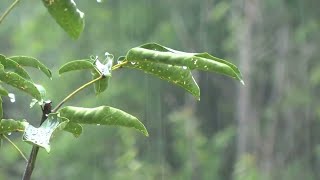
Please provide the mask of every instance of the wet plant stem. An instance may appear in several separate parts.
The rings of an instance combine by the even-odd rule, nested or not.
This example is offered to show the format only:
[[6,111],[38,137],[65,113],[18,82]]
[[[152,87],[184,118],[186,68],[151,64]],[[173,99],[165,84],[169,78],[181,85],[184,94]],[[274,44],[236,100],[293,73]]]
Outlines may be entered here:
[[15,0],[8,8],[3,14],[0,18],[0,25],[2,22],[5,18],[11,11],[20,1],[21,0]]

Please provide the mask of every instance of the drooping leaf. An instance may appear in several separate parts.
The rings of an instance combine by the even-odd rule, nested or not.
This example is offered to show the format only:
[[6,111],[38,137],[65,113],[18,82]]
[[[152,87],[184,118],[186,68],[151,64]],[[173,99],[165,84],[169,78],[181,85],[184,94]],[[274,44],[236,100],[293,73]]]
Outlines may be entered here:
[[41,100],[41,94],[35,85],[35,84],[23,78],[17,74],[13,72],[5,72],[2,64],[0,64],[0,80],[5,83],[23,91],[29,94],[33,97],[37,99],[37,100]]
[[200,98],[200,91],[199,87],[194,79],[190,70],[186,68],[164,64],[159,63],[155,63],[148,61],[145,62],[143,61],[139,62],[135,62],[127,63],[122,66],[137,69],[144,71],[146,73],[154,75],[160,78],[168,81],[172,83],[180,86],[186,90],[194,96],[199,100]]
[[63,117],[67,118],[71,122],[82,124],[108,125],[114,125],[133,128],[140,131],[141,132],[148,137],[148,133],[144,125],[135,117],[121,110],[111,107],[106,106],[102,106],[94,108],[87,108],[67,106],[59,110],[60,116]]
[[4,87],[0,85],[0,96],[8,96],[8,92]]
[[[101,79],[94,83],[94,88],[96,95],[97,95],[105,91],[108,87],[110,76],[105,76],[101,78]],[[96,70],[93,70],[92,73],[92,79],[95,79],[101,76]]]
[[2,134],[14,132],[21,131],[21,132],[25,130],[25,129],[28,125],[29,123],[25,120],[19,121],[21,120],[5,119],[1,119],[0,122],[0,134]]
[[54,134],[58,131],[59,131],[63,130],[68,122],[68,120],[64,120],[59,117],[57,113],[51,113],[53,114],[49,114],[48,118],[42,124],[39,128],[36,128],[31,125],[27,126],[23,135],[23,141],[36,145],[43,148],[48,152],[50,152],[50,141],[53,135]]
[[60,74],[67,72],[78,70],[91,69],[92,71],[95,67],[92,62],[91,63],[89,59],[86,59],[82,60],[77,60],[71,61],[65,64],[61,67],[60,66],[59,73]]
[[64,128],[65,131],[72,133],[75,137],[79,137],[81,135],[83,127],[82,129],[82,126],[78,123],[68,122]]
[[14,72],[24,78],[29,80],[31,79],[27,72],[17,63],[14,61],[5,57],[6,56],[0,55],[0,63],[5,67],[3,68],[7,71],[11,71]]
[[148,61],[156,63],[160,63],[190,68],[191,70],[195,69],[199,69],[199,70],[216,72],[222,74],[235,78],[243,83],[242,77],[237,67],[231,63],[221,59],[212,56],[206,53],[188,53],[174,50],[154,43],[149,43],[151,44],[146,44],[139,47],[133,48],[129,50],[126,56],[126,60],[133,62],[146,62]]
[[42,63],[38,60],[32,57],[24,56],[14,56],[7,58],[10,59],[14,61],[20,65],[21,66],[32,67],[41,70],[47,77],[51,78],[52,76],[52,74],[49,68],[47,67]]
[[73,0],[42,0],[45,6],[48,10],[51,15],[56,21],[64,30],[66,32],[74,39],[78,38],[82,32],[84,28],[84,13],[79,10]]

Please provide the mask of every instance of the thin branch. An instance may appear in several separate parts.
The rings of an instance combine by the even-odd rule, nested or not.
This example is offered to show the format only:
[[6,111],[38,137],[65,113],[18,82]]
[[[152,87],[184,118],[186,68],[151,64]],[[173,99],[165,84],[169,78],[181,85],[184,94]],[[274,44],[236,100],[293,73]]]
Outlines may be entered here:
[[105,77],[103,76],[99,76],[98,78],[94,79],[91,81],[83,85],[71,93],[58,104],[52,111],[52,112],[56,112],[62,105],[76,94],[85,88],[101,79]]
[[15,142],[14,144],[8,137],[3,134],[2,136],[16,149],[25,160],[27,163],[28,161],[28,160],[24,154],[19,148],[16,144],[15,146]]
[[11,11],[20,1],[21,0],[15,0],[8,8],[0,18],[0,25],[5,18]]

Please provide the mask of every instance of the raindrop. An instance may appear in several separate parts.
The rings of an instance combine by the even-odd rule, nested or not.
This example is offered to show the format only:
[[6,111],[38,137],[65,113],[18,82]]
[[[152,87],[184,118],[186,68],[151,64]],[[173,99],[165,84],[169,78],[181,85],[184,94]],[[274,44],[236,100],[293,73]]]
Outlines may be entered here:
[[186,66],[182,66],[183,69],[187,69],[187,67]]
[[13,93],[9,93],[8,96],[10,98],[10,102],[14,103],[15,101],[15,95]]
[[6,135],[10,136],[12,133],[10,132]]

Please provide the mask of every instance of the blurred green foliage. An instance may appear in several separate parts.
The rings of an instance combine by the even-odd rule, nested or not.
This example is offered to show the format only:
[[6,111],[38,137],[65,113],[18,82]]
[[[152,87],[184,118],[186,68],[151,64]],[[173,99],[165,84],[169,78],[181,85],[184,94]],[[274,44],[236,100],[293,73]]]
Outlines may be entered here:
[[[319,2],[308,0],[303,1],[272,0],[268,1],[252,1],[258,8],[256,23],[251,35],[254,48],[250,52],[254,58],[251,75],[253,112],[258,116],[259,126],[255,127],[259,136],[256,154],[246,154],[237,158],[237,138],[239,134],[235,117],[237,89],[235,81],[226,81],[225,77],[208,75],[207,73],[195,73],[201,89],[201,101],[197,102],[181,89],[158,79],[133,70],[115,72],[109,83],[109,89],[96,97],[91,93],[92,89],[84,90],[78,97],[71,100],[70,104],[89,107],[104,105],[114,106],[131,113],[143,121],[151,136],[147,138],[133,130],[111,127],[86,126],[82,136],[76,139],[70,134],[65,133],[54,140],[50,155],[41,150],[34,174],[34,179],[110,179],[114,180],[137,179],[244,179],[255,180],[266,179],[315,180],[320,178],[319,130],[320,126],[319,100],[320,69],[318,48],[319,44]],[[238,65],[237,42],[238,25],[246,22],[242,16],[234,17],[236,1],[206,0],[151,1],[147,0],[130,1],[126,0],[105,0],[102,4],[91,1],[77,1],[79,8],[86,13],[86,26],[78,41],[71,40],[48,14],[45,7],[37,1],[21,1],[19,5],[0,26],[1,53],[8,55],[26,55],[36,57],[53,70],[53,81],[38,75],[37,70],[30,73],[35,82],[40,82],[47,90],[48,97],[56,103],[78,86],[91,79],[90,73],[73,74],[59,77],[57,70],[66,61],[87,58],[91,55],[98,55],[107,51],[118,57],[131,48],[144,43],[152,41],[183,51],[200,52],[206,51],[220,57],[231,59]],[[26,163],[7,142],[0,149],[0,180],[20,179]],[[42,112],[38,109],[29,109],[30,98],[19,94],[14,105],[4,98],[4,117],[31,119],[31,123],[37,124]],[[289,46],[283,58],[279,54],[282,35],[274,32],[287,27]],[[285,67],[284,80],[278,85],[274,82],[280,78],[276,72],[278,62],[283,62]],[[19,136],[14,134],[10,136],[24,152],[30,152],[30,146],[20,141]],[[4,11],[12,1],[1,2],[0,12]],[[278,88],[283,89],[283,95],[273,95]],[[246,11],[241,0],[240,12]]]

